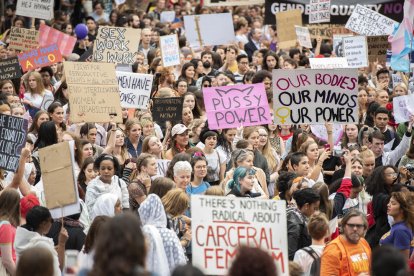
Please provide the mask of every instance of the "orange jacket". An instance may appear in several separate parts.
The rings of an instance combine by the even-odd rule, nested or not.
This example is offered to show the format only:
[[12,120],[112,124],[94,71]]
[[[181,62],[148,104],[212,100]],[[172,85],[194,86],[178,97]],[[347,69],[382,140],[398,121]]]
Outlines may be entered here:
[[357,244],[350,243],[341,235],[329,243],[325,248],[321,257],[321,268],[320,275],[329,276],[333,275],[337,276],[355,276],[363,272],[370,272],[371,254],[371,250],[369,245],[365,239],[361,238]]

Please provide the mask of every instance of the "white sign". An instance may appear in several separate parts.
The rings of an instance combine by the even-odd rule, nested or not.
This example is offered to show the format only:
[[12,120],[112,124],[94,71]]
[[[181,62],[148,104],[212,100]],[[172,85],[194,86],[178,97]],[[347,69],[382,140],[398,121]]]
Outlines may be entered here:
[[394,97],[393,100],[393,104],[394,118],[396,123],[401,123],[410,121],[410,120],[409,116],[414,115],[414,94],[402,96]]
[[357,69],[352,69],[348,69],[324,70],[305,69],[303,70],[273,70],[272,87],[273,85],[274,121],[275,124],[322,124],[326,122],[338,123],[342,124],[358,122],[358,106],[357,102],[358,82],[358,73]]
[[262,200],[243,198],[215,197],[209,196],[193,195],[191,198],[191,214],[198,214],[192,217],[192,243],[193,265],[198,267],[207,275],[227,275],[231,262],[235,258],[238,245],[245,245],[253,247],[258,247],[269,252],[277,266],[277,275],[289,275],[288,268],[288,255],[286,209],[285,201]]
[[353,36],[351,37],[343,37],[343,44],[344,56],[346,57],[348,64],[350,68],[359,68],[368,66],[368,54],[366,36]]
[[346,37],[353,36],[350,34],[340,34],[338,35],[334,34],[333,37],[333,50],[335,54],[336,57],[344,57],[343,50],[343,38]]
[[172,34],[174,35],[170,35],[162,36],[160,38],[160,46],[161,50],[162,62],[163,66],[166,67],[178,65],[180,64],[180,51],[179,47],[178,38],[176,34]]
[[346,59],[346,58],[341,57],[337,57],[335,58],[311,58],[309,59],[311,68],[314,69],[331,69],[348,68],[348,63]]
[[403,82],[402,78],[401,77],[399,74],[392,74],[392,79],[393,87],[394,87]]
[[47,20],[51,20],[53,17],[53,13],[54,1],[52,0],[44,0],[40,1],[36,0],[19,0],[17,1],[16,10],[16,15],[38,18]]
[[116,74],[120,93],[121,107],[126,108],[131,108],[146,109],[149,100],[152,87],[153,75],[147,74],[130,73],[128,72],[116,71]]
[[196,15],[184,16],[184,25],[186,32],[186,37],[191,47],[195,47],[210,46],[232,44],[235,42],[235,36],[233,24],[232,17],[231,13],[223,13],[219,14],[208,14]]
[[358,34],[367,36],[388,35],[392,34],[395,24],[399,24],[397,22],[370,9],[358,4],[354,9],[345,26],[348,29]]
[[160,19],[161,23],[170,23],[174,21],[175,17],[175,11],[163,11],[162,13],[161,11]]
[[310,35],[309,30],[307,27],[295,26],[296,34],[297,38],[299,42],[300,46],[307,48],[312,48],[311,38]]
[[310,24],[315,23],[330,22],[331,5],[330,0],[310,0],[310,4],[309,21]]

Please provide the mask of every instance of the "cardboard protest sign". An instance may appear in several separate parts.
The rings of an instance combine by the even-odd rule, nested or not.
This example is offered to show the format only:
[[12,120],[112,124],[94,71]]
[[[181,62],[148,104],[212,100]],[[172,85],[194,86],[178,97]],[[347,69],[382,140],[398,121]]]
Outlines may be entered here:
[[76,43],[76,38],[72,36],[66,34],[48,26],[46,24],[42,24],[39,29],[39,43],[40,47],[44,47],[48,45],[57,44],[60,51],[62,55],[67,56],[71,54]]
[[[345,25],[357,3],[359,2],[364,6],[381,14],[398,22],[401,22],[403,18],[403,10],[404,0],[367,0],[361,1],[339,0],[331,0],[330,11],[330,23],[337,24]],[[274,25],[276,22],[275,15],[279,12],[295,9],[301,10],[302,14],[303,23],[307,25],[310,21],[309,17],[310,13],[310,0],[265,0],[265,6],[264,25]]]
[[24,72],[38,68],[48,66],[58,62],[62,62],[62,56],[57,45],[55,44],[49,46],[36,49],[18,54],[18,58],[23,71]]
[[21,73],[19,61],[17,57],[11,57],[13,58],[4,59],[0,60],[0,80],[9,80],[21,77]]
[[368,54],[366,38],[365,36],[354,36],[350,37],[343,37],[343,48],[344,56],[347,60],[349,68],[359,68],[368,66]]
[[363,6],[359,4],[354,8],[353,12],[345,26],[348,29],[358,34],[367,36],[384,35],[388,35],[392,34],[395,25],[399,23],[381,14]]
[[160,45],[162,61],[163,66],[166,67],[178,65],[180,64],[180,51],[179,47],[178,38],[176,34],[171,35],[161,36],[160,37]]
[[309,30],[311,38],[315,39],[319,36],[323,39],[332,39],[333,35],[339,34],[343,35],[348,34],[352,35],[354,33],[340,25],[334,24],[313,24],[311,25],[305,25]]
[[316,70],[312,69],[304,70],[273,70],[273,76],[272,80],[273,84],[275,124],[320,124],[325,122],[342,123],[354,123],[358,122],[358,106],[357,101],[358,83],[358,76],[357,69]]
[[216,87],[203,88],[204,103],[205,103],[207,117],[210,129],[221,129],[232,128],[240,126],[252,126],[272,123],[265,88],[263,83],[259,83],[257,84],[236,85],[232,86]]
[[311,24],[315,23],[330,22],[331,4],[331,0],[310,0],[310,2],[309,23]]
[[295,26],[296,34],[297,38],[299,42],[300,46],[308,48],[312,48],[312,44],[310,36],[309,29],[308,28],[299,26]]
[[219,7],[226,6],[238,6],[257,5],[261,5],[265,3],[265,1],[263,0],[204,0],[204,5],[213,7],[215,6]]
[[332,69],[345,68],[349,68],[348,63],[346,58],[338,57],[336,58],[311,58],[309,59],[311,68],[314,69]]
[[39,158],[42,175],[43,184],[46,203],[46,207],[50,209],[75,203],[77,199],[75,185],[75,178],[74,167],[75,161],[72,157],[70,147],[68,142],[64,142],[45,147],[39,150]]
[[94,42],[93,51],[93,60],[96,62],[103,62],[123,64],[132,64],[136,61],[135,57],[138,50],[141,33],[141,29],[125,28],[119,27],[101,26],[98,30],[97,36]]
[[[9,48],[21,51],[28,51],[37,48],[39,43],[39,31],[34,30],[32,29],[28,29],[15,27],[11,27],[9,38]],[[50,45],[53,43],[49,44]]]
[[276,14],[276,21],[278,33],[277,32],[278,42],[278,47],[281,49],[288,49],[291,47],[295,47],[296,43],[296,35],[295,26],[302,26],[302,19],[300,10],[289,10],[291,11],[281,12]]
[[18,167],[22,148],[25,146],[28,126],[28,120],[19,117],[0,114],[0,167],[8,171],[15,172]]
[[277,275],[289,276],[288,267],[288,255],[286,209],[286,205],[284,201],[265,200],[259,201],[255,199],[222,197],[194,195],[191,198],[191,214],[198,214],[192,217],[191,229],[192,235],[192,243],[193,265],[199,268],[207,275],[226,275],[231,264],[236,255],[239,245],[245,245],[260,248],[268,252],[276,264],[277,268]]
[[153,98],[153,105],[152,112],[153,120],[157,122],[169,121],[176,122],[182,120],[183,99],[180,97],[175,97],[173,98]]
[[380,62],[384,62],[386,61],[387,51],[390,47],[390,43],[388,41],[388,36],[368,36],[367,38],[368,50],[368,58],[370,62],[374,62],[378,61]]
[[121,106],[125,108],[131,108],[146,109],[149,100],[152,87],[153,75],[147,74],[141,74],[126,72],[116,71],[116,73],[120,94]]
[[412,95],[407,95],[395,97],[393,99],[393,108],[394,114],[393,112],[394,118],[396,123],[402,123],[410,121],[410,116],[414,114],[414,94],[410,94]]
[[53,18],[53,14],[54,2],[53,0],[17,0],[16,11],[16,15],[38,18],[46,20],[49,20]]
[[65,74],[69,92],[69,100],[71,108],[70,116],[72,122],[108,122],[113,118],[113,122],[122,122],[122,111],[120,103],[119,89],[115,72],[115,64],[111,63],[104,63],[84,62],[80,63],[72,62],[64,62]]
[[186,32],[186,37],[191,47],[196,47],[209,46],[231,44],[235,42],[235,35],[233,26],[232,15],[229,13],[223,13],[219,14],[212,14],[194,15],[184,16],[184,25]]

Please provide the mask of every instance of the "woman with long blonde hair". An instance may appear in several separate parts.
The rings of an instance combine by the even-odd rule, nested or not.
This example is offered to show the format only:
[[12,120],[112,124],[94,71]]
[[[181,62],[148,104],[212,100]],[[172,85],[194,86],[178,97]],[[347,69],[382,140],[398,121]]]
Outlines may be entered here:
[[53,102],[54,97],[52,92],[48,90],[44,87],[40,73],[39,73],[35,71],[28,73],[27,84],[26,88],[27,87],[26,91],[24,95],[23,103],[29,106],[29,107],[33,107],[39,109],[41,108],[45,97],[46,96],[51,99],[52,99]]

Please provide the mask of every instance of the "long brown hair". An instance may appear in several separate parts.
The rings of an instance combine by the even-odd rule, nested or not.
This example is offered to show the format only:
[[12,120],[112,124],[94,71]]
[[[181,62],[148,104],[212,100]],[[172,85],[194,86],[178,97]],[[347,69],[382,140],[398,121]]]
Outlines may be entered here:
[[391,197],[395,199],[400,205],[400,209],[402,209],[405,223],[413,230],[414,228],[414,195],[410,194],[412,193],[408,191],[402,191],[398,192],[392,192]]
[[7,220],[15,227],[19,226],[20,224],[20,196],[18,192],[16,190],[12,189],[5,189],[0,195],[0,220]]

